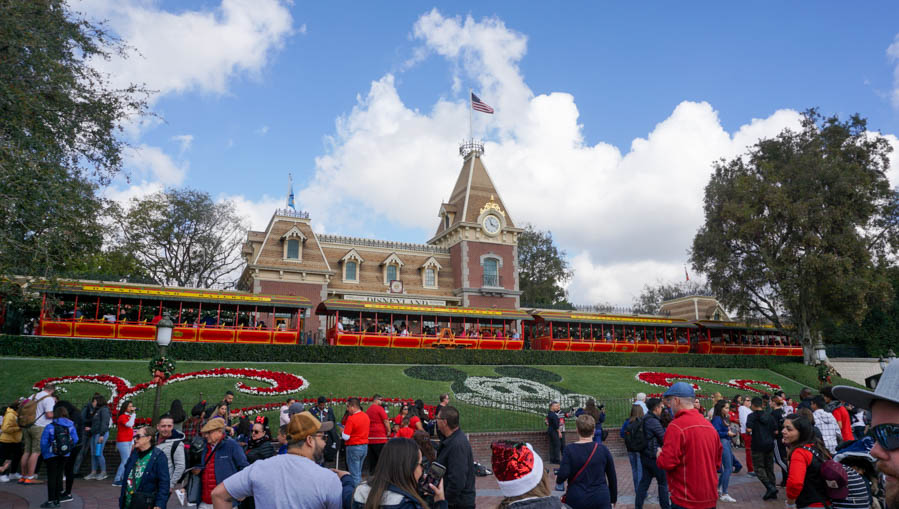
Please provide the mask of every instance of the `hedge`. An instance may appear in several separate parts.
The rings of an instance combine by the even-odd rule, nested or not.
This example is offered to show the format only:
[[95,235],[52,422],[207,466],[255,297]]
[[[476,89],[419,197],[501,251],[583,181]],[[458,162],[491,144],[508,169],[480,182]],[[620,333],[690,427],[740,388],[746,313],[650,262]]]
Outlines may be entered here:
[[[773,368],[773,364],[801,364],[801,358],[775,358],[764,356],[709,355],[697,354],[646,354],[558,352],[530,350],[520,351],[403,349],[364,347],[335,347],[316,345],[270,345],[195,343],[173,343],[167,352],[177,360],[262,362],[266,361],[380,364],[513,365],[577,365],[666,367],[765,368]],[[0,335],[0,356],[47,357],[77,359],[147,359],[156,355],[156,344],[149,341],[114,340]]]

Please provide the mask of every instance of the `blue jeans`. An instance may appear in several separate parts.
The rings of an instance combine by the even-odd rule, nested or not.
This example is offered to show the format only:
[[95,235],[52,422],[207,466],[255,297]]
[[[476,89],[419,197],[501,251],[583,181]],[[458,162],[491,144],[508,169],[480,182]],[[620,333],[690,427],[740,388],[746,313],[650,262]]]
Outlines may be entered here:
[[642,476],[641,453],[637,452],[628,452],[628,456],[630,463],[632,472],[633,484],[634,488],[638,487]]
[[366,457],[368,447],[366,443],[362,445],[346,446],[347,466],[350,474],[356,485],[360,484],[363,464]]
[[729,438],[721,438],[722,450],[722,460],[721,473],[719,477],[718,487],[723,495],[728,493],[729,480],[733,470],[733,452],[731,448],[731,443]]
[[114,480],[116,482],[122,482],[122,478],[124,474],[125,465],[129,456],[130,456],[133,442],[116,442],[116,447],[121,460],[116,472]]
[[104,441],[100,443],[101,447],[100,456],[96,455],[96,449],[100,435],[91,435],[88,454],[90,454],[91,460],[91,472],[97,472],[105,474],[106,472],[106,462],[102,450],[105,446],[109,434],[107,431],[103,436]]
[[653,478],[657,479],[658,487],[658,496],[661,509],[670,509],[671,507],[667,485],[667,480],[665,472],[659,468],[655,462],[644,456],[641,461],[642,471],[641,480],[636,492],[635,509],[643,509],[644,504],[648,489]]

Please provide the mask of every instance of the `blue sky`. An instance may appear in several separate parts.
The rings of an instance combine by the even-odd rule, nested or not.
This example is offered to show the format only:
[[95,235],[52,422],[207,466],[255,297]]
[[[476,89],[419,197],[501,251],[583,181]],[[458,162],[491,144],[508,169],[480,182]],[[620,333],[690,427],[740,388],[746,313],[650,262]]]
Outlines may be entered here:
[[476,116],[478,134],[488,141],[487,165],[516,221],[552,230],[577,271],[570,291],[577,301],[627,304],[644,283],[681,278],[687,249],[702,218],[699,205],[713,159],[738,155],[757,139],[797,123],[797,112],[813,106],[844,117],[856,111],[869,119],[869,127],[889,135],[899,132],[897,69],[899,3],[874,2],[861,8],[840,2],[807,3],[652,5],[573,3],[529,8],[520,2],[454,3],[433,6],[419,3],[282,3],[275,0],[185,2],[84,0],[75,4],[94,17],[104,18],[145,56],[98,65],[122,82],[143,81],[159,91],[152,107],[165,121],[127,128],[130,141],[138,148],[129,159],[130,183],[118,182],[109,192],[117,200],[144,194],[171,184],[204,189],[220,199],[234,199],[257,229],[284,198],[288,171],[293,172],[300,207],[309,210],[319,231],[409,241],[425,242],[432,232],[441,198],[445,200],[461,164],[454,147],[467,132],[466,93],[470,86],[498,110],[495,117]]

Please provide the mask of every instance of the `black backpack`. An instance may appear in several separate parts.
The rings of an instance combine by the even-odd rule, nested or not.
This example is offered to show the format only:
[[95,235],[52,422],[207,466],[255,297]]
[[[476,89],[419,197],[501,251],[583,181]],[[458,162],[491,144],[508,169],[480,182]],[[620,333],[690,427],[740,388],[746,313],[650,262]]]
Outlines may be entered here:
[[54,436],[51,445],[53,454],[57,456],[66,456],[71,453],[75,445],[67,427],[54,422],[53,424]]
[[644,418],[637,418],[629,423],[628,423],[625,429],[625,433],[624,440],[626,448],[628,452],[641,452],[647,449],[648,444],[644,429]]

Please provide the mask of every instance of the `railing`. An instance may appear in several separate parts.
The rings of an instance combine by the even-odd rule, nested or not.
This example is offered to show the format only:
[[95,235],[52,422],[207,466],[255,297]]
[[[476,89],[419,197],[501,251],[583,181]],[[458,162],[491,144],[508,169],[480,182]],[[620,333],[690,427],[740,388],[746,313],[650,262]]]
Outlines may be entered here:
[[321,243],[330,243],[369,247],[430,253],[439,254],[449,254],[449,249],[425,244],[410,243],[378,240],[376,239],[368,239],[337,235],[321,234],[317,236]]
[[298,211],[287,208],[282,209],[276,209],[275,213],[276,215],[290,217],[304,219],[308,219],[311,217],[307,211]]
[[459,152],[462,157],[466,157],[469,153],[474,153],[479,156],[484,154],[484,144],[478,140],[468,139],[460,143]]
[[501,279],[499,275],[493,274],[483,274],[483,287],[491,287],[498,288],[502,287],[501,283]]

